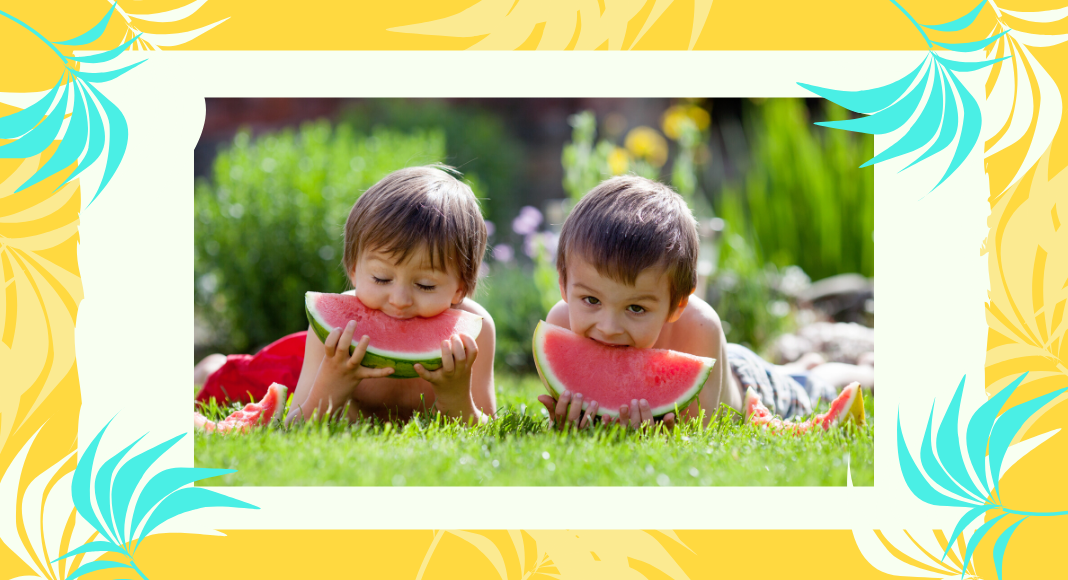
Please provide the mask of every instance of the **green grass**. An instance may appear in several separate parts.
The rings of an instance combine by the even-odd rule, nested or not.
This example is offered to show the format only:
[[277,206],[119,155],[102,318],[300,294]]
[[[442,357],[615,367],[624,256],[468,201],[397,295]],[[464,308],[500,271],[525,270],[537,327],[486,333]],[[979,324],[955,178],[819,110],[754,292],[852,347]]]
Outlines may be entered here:
[[[854,485],[874,485],[873,399],[865,397],[868,424],[862,427],[850,426],[798,436],[776,434],[723,417],[705,429],[692,421],[673,430],[627,431],[617,426],[598,425],[592,430],[561,432],[548,429],[547,415],[535,396],[544,392],[536,376],[498,377],[498,419],[472,428],[422,416],[406,423],[317,421],[287,428],[279,423],[247,434],[221,435],[195,434],[195,466],[236,469],[236,473],[211,479],[207,485],[297,485],[456,486],[479,485],[731,485],[845,485],[848,460]],[[211,408],[208,416],[222,417],[229,410]]]

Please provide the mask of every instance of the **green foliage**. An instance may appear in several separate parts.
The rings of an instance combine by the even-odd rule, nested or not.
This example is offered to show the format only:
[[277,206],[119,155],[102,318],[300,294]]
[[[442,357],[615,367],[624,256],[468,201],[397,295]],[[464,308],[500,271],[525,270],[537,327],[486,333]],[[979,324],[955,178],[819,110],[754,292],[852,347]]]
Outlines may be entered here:
[[[753,136],[750,167],[742,184],[724,188],[717,200],[717,213],[753,247],[757,262],[770,261],[780,267],[797,264],[815,280],[845,272],[857,272],[870,277],[874,272],[873,228],[874,218],[874,176],[872,168],[856,169],[873,155],[873,139],[869,136],[814,127],[808,118],[804,102],[796,99],[770,99],[763,102],[746,131]],[[836,105],[826,103],[825,110],[828,120],[846,119],[849,113]]]
[[359,132],[367,132],[377,127],[387,127],[393,130],[407,132],[441,132],[444,136],[446,153],[439,159],[444,163],[455,166],[470,179],[476,176],[480,187],[476,192],[480,198],[486,218],[502,224],[514,216],[526,195],[524,175],[525,152],[522,143],[514,137],[499,116],[491,111],[450,101],[401,99],[369,99],[353,105],[342,114],[340,123],[350,126]]
[[[672,431],[661,428],[640,432],[600,423],[590,430],[562,432],[550,429],[544,408],[535,398],[545,392],[537,377],[498,376],[498,418],[489,423],[470,427],[424,415],[400,424],[370,420],[352,424],[342,419],[313,421],[286,427],[279,424],[238,435],[195,434],[194,453],[196,466],[238,469],[213,481],[211,485],[368,485],[391,486],[514,485],[706,486],[715,485],[845,485],[848,463],[854,485],[873,485],[874,425],[837,427],[829,431],[814,430],[799,436],[779,434],[750,425],[739,425],[727,413],[704,427],[698,422],[685,422]],[[867,416],[874,418],[873,399],[865,397]]]
[[[778,335],[794,330],[792,318],[773,311],[769,306],[783,299],[772,286],[772,278],[778,274],[778,269],[772,264],[765,264],[754,255],[754,250],[741,235],[728,231],[720,244],[720,266],[710,281],[709,301],[721,319],[728,341],[745,345],[759,353]],[[786,302],[780,302],[785,308]]]
[[603,140],[595,144],[596,126],[596,117],[589,110],[569,116],[568,121],[572,128],[572,141],[564,145],[561,158],[564,171],[563,187],[570,197],[572,204],[576,203],[587,193],[603,180],[613,175],[607,159],[615,148],[610,142]]
[[535,285],[531,284],[531,274],[515,265],[497,264],[491,266],[490,275],[479,282],[479,288],[476,300],[490,312],[496,326],[496,342],[495,365],[498,370],[505,370],[515,373],[535,371],[532,353],[532,339],[537,322],[546,316],[548,310],[544,308],[541,294]]
[[231,147],[220,152],[214,163],[210,181],[198,182],[195,192],[195,302],[198,313],[212,324],[224,340],[216,346],[227,352],[249,352],[289,333],[308,327],[303,307],[305,291],[342,292],[350,285],[341,267],[343,231],[348,212],[360,194],[385,175],[400,168],[441,161],[446,153],[441,131],[415,131],[409,134],[377,128],[366,136],[342,125],[333,131],[326,121],[303,125],[298,131],[288,130],[252,139],[247,132],[238,133]]
[[694,207],[694,196],[698,186],[697,173],[697,152],[704,136],[693,121],[687,118],[682,118],[679,122],[679,135],[678,144],[679,148],[672,169],[671,182],[674,187],[687,202],[690,207]]

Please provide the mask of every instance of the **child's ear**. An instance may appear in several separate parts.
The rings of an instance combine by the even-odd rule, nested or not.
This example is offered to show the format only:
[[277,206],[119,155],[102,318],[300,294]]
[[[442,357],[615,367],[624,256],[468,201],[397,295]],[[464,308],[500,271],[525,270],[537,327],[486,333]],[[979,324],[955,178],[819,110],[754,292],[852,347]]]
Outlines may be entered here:
[[567,303],[567,298],[565,284],[563,277],[558,277],[558,281],[561,297],[563,302]]
[[688,303],[688,295],[681,300],[679,304],[671,313],[667,321],[668,323],[672,323],[677,321],[681,316],[685,310]]
[[458,288],[451,301],[452,306],[459,305],[463,300],[466,294],[464,287]]

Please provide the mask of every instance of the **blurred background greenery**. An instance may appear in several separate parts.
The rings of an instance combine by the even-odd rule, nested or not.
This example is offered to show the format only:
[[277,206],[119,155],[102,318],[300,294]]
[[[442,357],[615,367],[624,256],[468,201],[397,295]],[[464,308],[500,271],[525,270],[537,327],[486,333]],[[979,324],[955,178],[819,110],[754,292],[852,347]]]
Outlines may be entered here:
[[874,323],[873,297],[843,309],[821,312],[811,282],[853,273],[869,279],[873,276],[873,168],[857,169],[874,154],[872,137],[813,126],[813,122],[844,118],[848,112],[822,100],[784,99],[425,99],[208,99],[206,127],[195,154],[195,358],[211,352],[250,353],[286,334],[307,328],[302,299],[306,290],[341,292],[349,286],[340,266],[343,224],[357,196],[388,172],[409,166],[441,161],[459,168],[480,199],[492,234],[476,299],[493,315],[497,329],[496,365],[504,372],[533,372],[529,341],[536,323],[559,298],[553,261],[559,227],[573,203],[598,182],[613,175],[633,173],[670,183],[690,204],[702,227],[699,292],[720,314],[729,340],[766,352],[775,337],[821,318]]

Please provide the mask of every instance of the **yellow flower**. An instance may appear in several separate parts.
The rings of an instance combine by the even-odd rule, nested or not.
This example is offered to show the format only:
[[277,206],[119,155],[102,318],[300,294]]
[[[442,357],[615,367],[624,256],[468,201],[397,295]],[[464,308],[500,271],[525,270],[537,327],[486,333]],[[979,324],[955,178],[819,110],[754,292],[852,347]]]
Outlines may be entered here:
[[681,124],[687,120],[686,110],[681,106],[675,105],[668,108],[664,113],[662,119],[662,128],[665,135],[673,140],[677,140],[681,134]]
[[656,130],[646,126],[638,126],[631,130],[625,138],[625,145],[628,151],[637,158],[646,160],[655,167],[660,168],[666,163],[668,152],[666,140]]
[[710,114],[703,108],[692,104],[687,110],[687,115],[694,123],[700,131],[703,131],[709,127],[710,123]]
[[664,134],[673,140],[678,140],[682,132],[682,124],[689,121],[700,131],[707,129],[710,123],[710,117],[708,112],[699,106],[695,105],[673,105],[664,112],[662,119],[662,127]]
[[629,155],[625,149],[617,147],[614,147],[607,157],[607,163],[612,175],[620,175],[625,173],[629,166]]

